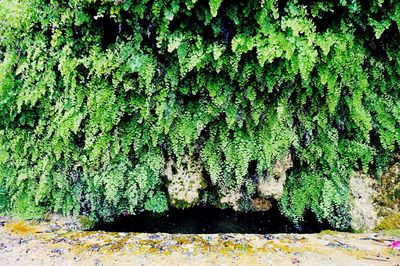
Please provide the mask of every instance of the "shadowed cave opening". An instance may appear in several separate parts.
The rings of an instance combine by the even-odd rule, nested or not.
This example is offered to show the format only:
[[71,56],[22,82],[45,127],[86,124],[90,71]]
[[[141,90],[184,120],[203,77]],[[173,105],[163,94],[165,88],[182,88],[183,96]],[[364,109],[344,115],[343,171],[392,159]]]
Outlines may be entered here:
[[231,209],[221,209],[211,206],[202,206],[183,210],[181,209],[171,209],[167,212],[163,214],[156,214],[148,212],[144,212],[136,215],[122,216],[115,219],[114,222],[100,222],[92,229],[112,232],[162,233],[185,234],[207,234],[230,233],[255,234],[290,233],[318,233],[322,230],[331,229],[327,224],[320,223],[312,216],[307,217],[306,222],[297,225],[292,223],[279,213],[277,208],[268,211],[246,212],[237,212]]

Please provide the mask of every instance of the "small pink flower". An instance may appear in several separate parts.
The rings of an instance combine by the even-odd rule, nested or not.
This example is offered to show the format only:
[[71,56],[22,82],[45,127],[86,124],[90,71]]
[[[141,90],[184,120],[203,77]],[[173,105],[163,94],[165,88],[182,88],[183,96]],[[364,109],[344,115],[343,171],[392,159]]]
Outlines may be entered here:
[[394,241],[390,243],[389,246],[393,248],[394,249],[399,249],[400,251],[400,241]]

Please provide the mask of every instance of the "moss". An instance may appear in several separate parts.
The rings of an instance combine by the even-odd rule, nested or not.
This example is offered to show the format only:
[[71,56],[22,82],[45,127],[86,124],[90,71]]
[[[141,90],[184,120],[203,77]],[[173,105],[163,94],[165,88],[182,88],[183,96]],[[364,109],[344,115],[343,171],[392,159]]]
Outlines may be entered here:
[[400,213],[398,213],[386,217],[376,226],[374,230],[377,231],[390,231],[399,230],[400,232]]
[[397,214],[400,210],[400,155],[396,155],[398,156],[394,159],[396,162],[389,166],[384,172],[380,178],[378,186],[378,195],[376,200],[379,207],[379,215],[391,217],[392,214]]
[[339,233],[340,233],[340,232],[332,230],[323,230],[318,234],[323,235],[335,235]]
[[92,229],[95,225],[95,223],[94,219],[88,216],[82,215],[81,215],[77,217],[78,226],[80,230],[88,230]]

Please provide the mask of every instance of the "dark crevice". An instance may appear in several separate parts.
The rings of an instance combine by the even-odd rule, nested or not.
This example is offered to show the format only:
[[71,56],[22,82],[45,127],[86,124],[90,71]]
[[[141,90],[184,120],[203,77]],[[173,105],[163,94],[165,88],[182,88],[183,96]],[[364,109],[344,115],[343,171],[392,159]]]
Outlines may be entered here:
[[325,229],[331,229],[325,224],[318,223],[314,216],[307,217],[307,223],[296,225],[290,222],[280,214],[277,208],[264,212],[236,212],[230,209],[220,209],[209,206],[204,206],[184,210],[178,209],[171,209],[166,213],[161,215],[148,212],[144,212],[137,215],[119,217],[112,223],[101,222],[92,230],[99,230],[115,232],[135,232],[158,233],[204,234],[227,233],[244,233],[259,234],[282,233],[317,233]]
[[102,46],[105,50],[108,46],[115,43],[116,39],[117,38],[120,31],[120,26],[114,19],[107,16],[105,16],[94,21],[93,26],[93,28],[98,29],[102,31]]

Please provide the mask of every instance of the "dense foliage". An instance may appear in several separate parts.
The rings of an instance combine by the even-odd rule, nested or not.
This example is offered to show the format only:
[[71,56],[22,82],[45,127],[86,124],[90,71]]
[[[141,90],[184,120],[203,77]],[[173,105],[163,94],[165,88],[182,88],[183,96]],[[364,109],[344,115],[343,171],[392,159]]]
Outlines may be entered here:
[[[248,1],[196,0],[0,0],[0,210],[22,216],[37,216],[49,211],[71,214],[86,213],[98,218],[110,218],[125,211],[132,213],[144,210],[162,212],[169,208],[163,173],[166,158],[170,156],[178,160],[188,153],[202,162],[209,179],[209,189],[203,198],[212,202],[219,198],[236,198],[244,210],[255,193],[258,180],[270,172],[275,162],[290,153],[295,166],[289,171],[284,193],[279,205],[282,213],[294,221],[301,221],[308,211],[337,228],[348,227],[349,177],[356,171],[369,171],[378,175],[400,143],[400,2],[396,0],[285,1],[281,0],[252,0]],[[232,206],[229,200],[220,207]]]

